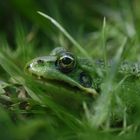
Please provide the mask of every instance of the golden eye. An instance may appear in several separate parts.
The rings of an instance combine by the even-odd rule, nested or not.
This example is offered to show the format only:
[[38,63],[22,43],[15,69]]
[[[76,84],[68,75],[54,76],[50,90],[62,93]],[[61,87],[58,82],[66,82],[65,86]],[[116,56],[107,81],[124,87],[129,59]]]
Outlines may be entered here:
[[62,54],[58,59],[56,63],[57,67],[61,72],[65,73],[69,73],[70,72],[75,68],[76,64],[75,58],[71,55],[73,54],[67,53],[63,54]]

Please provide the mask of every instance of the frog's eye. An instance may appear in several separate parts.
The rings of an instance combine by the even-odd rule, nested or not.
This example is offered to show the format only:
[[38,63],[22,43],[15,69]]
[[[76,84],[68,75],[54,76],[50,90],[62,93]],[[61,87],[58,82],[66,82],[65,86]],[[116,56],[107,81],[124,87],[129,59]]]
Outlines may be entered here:
[[90,75],[86,74],[85,72],[81,72],[80,75],[79,80],[81,85],[85,87],[91,87],[92,85],[92,77],[91,79]]
[[74,56],[72,54],[68,53],[62,55],[57,59],[56,63],[56,67],[57,65],[58,69],[64,73],[68,73],[72,71],[75,67],[76,66],[76,62]]

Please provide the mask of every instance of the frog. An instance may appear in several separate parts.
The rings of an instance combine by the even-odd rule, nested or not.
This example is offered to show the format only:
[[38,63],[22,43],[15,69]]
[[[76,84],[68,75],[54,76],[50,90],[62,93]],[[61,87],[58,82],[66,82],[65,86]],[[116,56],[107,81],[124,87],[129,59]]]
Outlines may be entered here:
[[[102,87],[105,78],[106,72],[106,67],[105,62],[101,59],[93,61],[92,62],[86,58],[79,57],[73,54],[73,53],[62,47],[55,47],[57,48],[53,49],[49,55],[37,57],[31,60],[26,64],[25,68],[25,72],[36,77],[40,80],[47,82],[50,82],[55,84],[56,82],[59,83],[59,86],[65,86],[65,88],[72,87],[73,91],[75,88],[73,87],[75,87],[87,94],[91,93],[93,97],[98,97],[99,94],[100,96],[101,89],[101,85]],[[120,77],[120,79],[119,80],[126,76],[134,77],[139,78],[140,76],[140,63],[136,63],[124,61],[123,60],[117,68],[117,73],[119,74],[115,77]],[[113,68],[115,64],[112,60],[107,63],[107,69],[109,68]]]
[[94,69],[86,58],[83,58],[75,56],[75,55],[66,49],[62,47],[58,47],[54,49],[53,49],[49,55],[37,57],[28,62],[25,67],[25,72],[31,75],[32,75],[38,79],[41,80],[48,82],[56,82],[60,84],[60,86],[67,86],[64,88],[67,88],[69,86],[73,88],[73,89],[77,88],[81,91],[87,94],[91,94],[93,97],[97,97],[99,93],[98,92],[99,79],[97,78],[96,79],[94,78],[99,76],[96,75],[98,75],[95,69]]

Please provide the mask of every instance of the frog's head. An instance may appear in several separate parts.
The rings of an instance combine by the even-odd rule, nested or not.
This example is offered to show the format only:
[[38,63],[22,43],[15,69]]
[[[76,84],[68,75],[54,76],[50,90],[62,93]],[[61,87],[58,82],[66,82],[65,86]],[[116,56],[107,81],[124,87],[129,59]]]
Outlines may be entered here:
[[76,57],[71,53],[62,48],[55,48],[49,56],[45,56],[36,58],[32,60],[27,64],[25,68],[27,72],[33,75],[34,75],[40,79],[42,79],[48,81],[56,81],[60,83],[64,83],[73,87],[77,87],[83,90],[91,93],[96,94],[96,92],[94,89],[94,85],[92,77],[88,72],[83,70],[81,66],[81,61],[80,64],[77,57]]

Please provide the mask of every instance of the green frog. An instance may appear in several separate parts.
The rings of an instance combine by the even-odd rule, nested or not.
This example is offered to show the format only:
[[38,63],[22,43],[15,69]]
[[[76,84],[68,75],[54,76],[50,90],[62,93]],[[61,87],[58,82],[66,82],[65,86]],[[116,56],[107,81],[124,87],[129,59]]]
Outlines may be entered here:
[[[60,86],[71,87],[76,87],[86,93],[90,93],[95,97],[100,94],[99,93],[99,92],[103,77],[101,77],[105,75],[105,63],[102,61],[94,61],[92,65],[89,60],[82,58],[76,56],[62,47],[57,47],[59,48],[56,48],[47,56],[38,57],[34,59],[27,63],[25,70],[30,74],[37,77],[39,79],[48,82],[55,82],[59,83]],[[140,73],[140,64],[138,63],[130,63],[124,62],[122,63],[121,63],[118,69],[119,75],[131,75],[136,76],[138,77]],[[108,68],[114,65],[110,62],[107,66]]]
[[30,74],[37,77],[39,79],[48,82],[52,82],[52,81],[56,82],[60,84],[61,83],[62,87],[64,84],[67,88],[69,86],[71,87],[75,87],[85,92],[86,93],[91,93],[95,98],[98,94],[98,92],[97,92],[99,80],[98,78],[95,79],[96,76],[97,78],[97,73],[95,69],[92,69],[91,65],[87,59],[84,59],[76,56],[62,47],[57,47],[59,48],[56,48],[47,56],[38,57],[34,59],[27,63],[26,68],[25,66],[25,71]]

